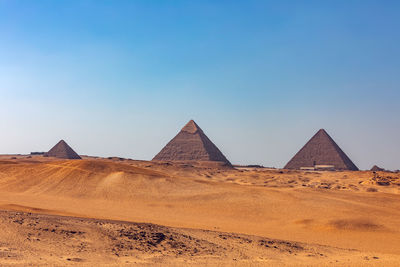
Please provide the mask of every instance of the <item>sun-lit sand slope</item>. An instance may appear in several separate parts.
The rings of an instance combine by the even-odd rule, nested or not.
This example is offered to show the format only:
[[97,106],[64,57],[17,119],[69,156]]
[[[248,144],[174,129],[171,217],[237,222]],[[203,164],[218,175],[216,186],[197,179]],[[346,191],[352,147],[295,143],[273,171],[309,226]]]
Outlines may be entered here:
[[[0,209],[102,219],[152,223],[173,227],[181,227],[251,235],[302,243],[315,249],[320,245],[331,247],[330,253],[320,252],[330,258],[325,263],[338,260],[337,264],[345,264],[344,259],[333,247],[343,249],[348,253],[354,249],[358,251],[351,258],[352,264],[381,263],[399,264],[400,246],[400,175],[392,173],[352,172],[310,172],[267,169],[219,169],[205,165],[181,163],[176,164],[126,160],[122,161],[95,159],[73,160],[57,160],[39,157],[10,159],[3,156],[0,160]],[[280,257],[280,263],[293,264],[293,258]],[[248,260],[259,260],[253,252],[247,252]],[[210,242],[217,234],[202,238]],[[310,263],[316,264],[315,257],[310,256]],[[272,255],[269,249],[264,256]],[[8,224],[3,219],[2,226]],[[79,228],[77,221],[74,227]],[[375,255],[378,259],[371,260]]]
[[168,265],[175,266],[192,264],[201,265],[223,265],[227,266],[242,265],[246,266],[277,265],[292,265],[301,266],[334,264],[339,265],[365,265],[394,264],[396,260],[383,254],[361,252],[353,250],[296,242],[279,240],[256,236],[203,230],[187,229],[168,227],[151,224],[68,217],[7,211],[0,211],[0,223],[2,227],[0,234],[0,264],[39,265],[56,265],[75,264],[97,265],[146,264],[164,266]]

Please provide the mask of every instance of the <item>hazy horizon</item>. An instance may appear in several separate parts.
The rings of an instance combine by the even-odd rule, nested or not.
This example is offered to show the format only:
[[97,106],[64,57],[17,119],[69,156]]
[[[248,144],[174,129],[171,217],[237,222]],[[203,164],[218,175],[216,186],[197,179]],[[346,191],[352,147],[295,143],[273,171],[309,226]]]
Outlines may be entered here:
[[324,128],[342,149],[360,169],[368,169],[375,165],[392,170],[400,168],[400,122],[397,116],[400,112],[400,51],[399,20],[400,1],[305,1],[301,3],[288,1],[49,1],[22,1],[0,0],[0,113],[1,119],[0,154],[28,153],[32,151],[46,151],[63,138],[78,154],[98,156],[118,156],[149,161],[192,118],[233,164],[261,164],[265,166],[283,167],[319,129]]

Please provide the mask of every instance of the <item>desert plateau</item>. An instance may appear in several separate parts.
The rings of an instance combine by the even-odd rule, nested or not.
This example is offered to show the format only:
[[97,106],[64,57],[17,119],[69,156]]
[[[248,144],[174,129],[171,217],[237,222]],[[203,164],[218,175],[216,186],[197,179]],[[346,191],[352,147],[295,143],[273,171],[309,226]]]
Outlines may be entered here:
[[239,167],[220,167],[198,162],[162,162],[140,161],[118,158],[107,159],[86,157],[81,160],[65,160],[35,156],[1,156],[0,163],[0,254],[0,265],[111,265],[130,264],[164,266],[183,266],[190,264],[221,266],[325,266],[400,266],[400,173],[363,171],[310,171]]

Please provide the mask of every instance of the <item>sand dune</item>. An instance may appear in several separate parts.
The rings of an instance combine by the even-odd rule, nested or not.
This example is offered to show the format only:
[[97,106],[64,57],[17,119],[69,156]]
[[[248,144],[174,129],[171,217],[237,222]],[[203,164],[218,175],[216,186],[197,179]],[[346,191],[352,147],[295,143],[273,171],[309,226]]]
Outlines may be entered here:
[[[277,240],[285,240],[323,251],[320,246],[335,247],[328,260],[313,259],[310,263],[317,265],[319,260],[325,264],[334,258],[341,263],[339,253],[356,250],[358,256],[350,256],[352,263],[363,265],[366,261],[364,257],[372,258],[378,254],[377,264],[385,262],[400,264],[400,234],[398,228],[400,224],[400,174],[384,172],[311,172],[268,169],[242,169],[222,168],[196,163],[170,163],[124,160],[85,159],[79,161],[57,160],[39,157],[10,159],[3,157],[0,161],[0,208],[6,210],[122,221],[153,223],[169,227],[208,230],[262,237]],[[277,252],[273,256],[267,252],[264,259],[278,258],[277,263],[292,265],[297,259],[287,259]],[[245,247],[250,260],[261,264],[256,256],[258,249]],[[190,260],[190,254],[184,257],[174,256],[177,262],[183,259]],[[210,243],[217,233],[203,238]],[[149,255],[154,263],[153,254]]]
[[0,245],[0,260],[1,264],[59,265],[74,264],[118,266],[122,264],[149,264],[159,266],[185,266],[189,264],[204,265],[235,266],[292,265],[301,266],[334,264],[341,266],[356,265],[365,265],[396,264],[400,258],[374,253],[366,253],[353,250],[336,248],[325,246],[280,240],[248,235],[201,230],[176,228],[142,223],[129,223],[117,221],[43,215],[28,213],[0,211],[0,223],[3,227]]

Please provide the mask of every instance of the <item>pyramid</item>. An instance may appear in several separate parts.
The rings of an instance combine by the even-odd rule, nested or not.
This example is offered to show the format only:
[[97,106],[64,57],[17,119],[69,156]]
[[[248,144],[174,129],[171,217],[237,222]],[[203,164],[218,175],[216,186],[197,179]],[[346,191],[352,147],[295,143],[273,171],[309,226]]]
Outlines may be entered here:
[[222,162],[228,165],[232,165],[230,163],[217,147],[216,147],[204,133],[200,127],[191,119],[172,140],[153,158],[153,160],[166,161],[215,161]]
[[371,171],[376,171],[374,172],[379,171],[385,171],[385,169],[381,168],[376,165],[374,165],[371,169]]
[[320,129],[306,144],[287,164],[284,168],[287,169],[298,169],[310,167],[312,168],[318,166],[330,166],[337,170],[355,170],[359,170],[349,158],[340,148],[324,129]]
[[82,158],[63,140],[61,140],[51,149],[46,153],[45,152],[44,156],[49,157],[53,157],[67,159],[80,159]]

